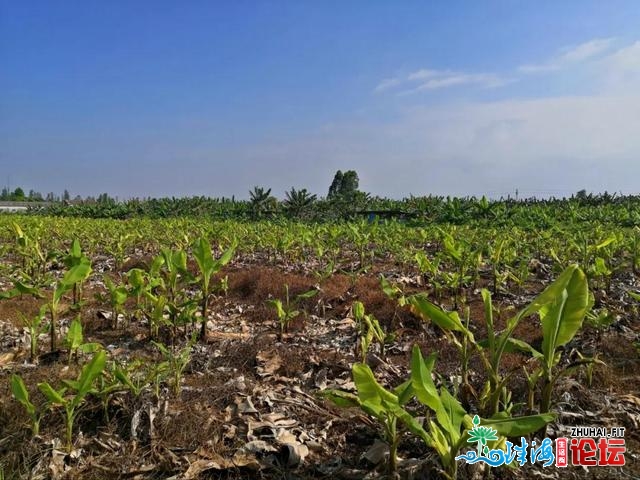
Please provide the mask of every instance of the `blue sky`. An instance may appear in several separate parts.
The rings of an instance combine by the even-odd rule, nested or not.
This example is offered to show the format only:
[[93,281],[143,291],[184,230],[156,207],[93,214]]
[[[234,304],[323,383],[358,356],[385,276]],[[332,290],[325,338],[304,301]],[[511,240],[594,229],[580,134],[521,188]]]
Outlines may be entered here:
[[640,6],[636,1],[437,2],[339,1],[216,2],[210,1],[0,1],[0,147],[1,185],[7,182],[43,192],[69,190],[75,196],[108,192],[119,197],[199,195],[246,197],[253,185],[269,186],[279,198],[293,185],[324,195],[336,169],[357,169],[363,191],[400,198],[410,194],[505,195],[518,189],[523,195],[569,194],[578,190],[639,192],[640,144]]

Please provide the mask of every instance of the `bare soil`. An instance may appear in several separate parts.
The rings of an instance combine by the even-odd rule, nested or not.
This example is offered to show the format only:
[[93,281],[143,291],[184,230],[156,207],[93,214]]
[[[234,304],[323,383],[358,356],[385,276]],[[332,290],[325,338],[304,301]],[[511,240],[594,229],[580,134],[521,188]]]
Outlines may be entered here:
[[[83,407],[74,430],[74,449],[69,456],[62,447],[63,417],[58,409],[44,416],[39,437],[32,438],[24,409],[11,395],[9,380],[13,372],[22,376],[35,403],[45,404],[36,383],[44,381],[57,385],[76,376],[79,368],[64,351],[49,355],[47,335],[42,336],[39,359],[29,362],[27,336],[23,330],[21,315],[35,315],[43,301],[24,296],[0,302],[0,465],[4,470],[4,478],[125,479],[286,478],[381,478],[387,475],[383,464],[373,464],[363,456],[381,436],[376,424],[359,410],[337,408],[320,395],[327,388],[353,389],[350,366],[359,359],[357,330],[349,309],[357,299],[397,337],[384,356],[369,355],[369,362],[381,384],[394,387],[407,377],[411,347],[417,343],[425,354],[438,352],[436,371],[446,385],[461,373],[458,352],[438,328],[420,319],[383,294],[379,281],[380,273],[401,284],[407,294],[430,290],[414,276],[405,276],[392,265],[378,265],[374,270],[360,274],[335,273],[325,280],[292,266],[263,266],[238,260],[221,274],[229,277],[228,294],[212,297],[207,340],[195,345],[177,397],[166,382],[159,385],[159,395],[147,388],[136,398],[129,392],[116,393],[106,406],[92,398]],[[605,365],[595,366],[591,385],[583,368],[558,382],[554,399],[559,418],[546,430],[549,437],[566,435],[570,425],[626,427],[627,464],[623,469],[601,468],[560,470],[535,466],[516,470],[494,469],[493,478],[640,478],[640,395],[638,310],[611,293],[602,301],[621,317],[610,326],[600,331],[586,325],[562,355],[563,366],[575,360],[577,350],[589,355],[598,352]],[[113,330],[105,315],[111,308],[95,296],[105,292],[95,276],[85,288],[82,315],[86,340],[101,343],[121,363],[138,357],[150,365],[162,359],[148,337],[148,327],[142,322],[131,320],[126,327]],[[401,478],[437,478],[437,457],[417,439],[406,434],[399,448]],[[282,337],[273,309],[265,302],[271,298],[283,298],[286,283],[292,296],[316,288],[320,293],[299,305],[304,312]],[[538,293],[550,279],[529,284],[520,295],[497,294],[493,300],[498,310],[497,327]],[[523,354],[505,354],[504,372],[514,372],[509,382],[514,396],[523,402],[527,395],[521,367],[531,360]],[[477,288],[489,282],[483,278],[480,284],[466,288],[473,326],[478,339],[484,336],[483,305]],[[520,323],[515,335],[539,348],[542,337],[538,319],[532,318]],[[471,384],[476,393],[483,389],[483,366],[476,356],[471,359]],[[461,466],[458,478],[481,478],[489,473]],[[165,342],[183,343],[186,337],[173,338],[167,329],[160,334]],[[130,259],[123,268],[143,267],[148,258]],[[68,310],[61,316],[63,328],[76,314]],[[475,401],[472,392],[462,400],[473,410]],[[450,307],[454,301],[447,294],[440,303]],[[116,280],[121,272],[109,272]]]

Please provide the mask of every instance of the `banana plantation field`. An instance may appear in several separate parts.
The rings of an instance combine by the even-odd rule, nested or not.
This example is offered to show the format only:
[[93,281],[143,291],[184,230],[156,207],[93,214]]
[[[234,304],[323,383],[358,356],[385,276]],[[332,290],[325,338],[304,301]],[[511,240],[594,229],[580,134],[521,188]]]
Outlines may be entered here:
[[[606,217],[593,218],[576,211],[569,216],[560,205],[532,206],[500,221],[446,222],[349,221],[312,223],[290,220],[212,220],[193,218],[116,220],[0,214],[0,479],[9,479],[404,478],[485,479],[564,478],[640,478],[640,228],[614,218],[625,206],[603,206]],[[602,464],[591,467],[575,446],[567,468],[557,468],[548,448],[557,438],[573,439],[572,427],[616,428],[623,453],[608,457],[601,441],[592,456]],[[502,467],[464,461],[484,455],[502,458]],[[535,454],[509,455],[515,445],[542,446]]]

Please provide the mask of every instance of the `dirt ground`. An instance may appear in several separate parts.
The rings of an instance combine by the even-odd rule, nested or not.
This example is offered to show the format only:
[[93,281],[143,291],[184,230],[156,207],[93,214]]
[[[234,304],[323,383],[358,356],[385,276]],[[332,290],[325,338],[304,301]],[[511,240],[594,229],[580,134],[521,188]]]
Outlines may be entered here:
[[[374,351],[367,360],[382,385],[396,386],[407,378],[411,348],[417,343],[424,354],[438,352],[436,371],[446,383],[461,373],[458,352],[441,331],[387,297],[380,287],[380,274],[403,287],[407,294],[429,291],[428,281],[388,264],[362,274],[335,273],[324,280],[297,266],[261,267],[258,261],[239,259],[219,276],[228,275],[229,292],[212,297],[207,340],[194,346],[177,396],[162,382],[156,392],[146,388],[136,397],[130,392],[115,393],[106,405],[95,399],[88,400],[77,417],[72,454],[66,454],[61,444],[64,430],[62,413],[56,409],[43,417],[39,437],[32,438],[24,408],[12,398],[9,379],[13,372],[22,376],[35,403],[45,403],[35,384],[44,381],[60,386],[62,380],[76,378],[78,368],[65,351],[47,354],[48,335],[42,335],[39,358],[29,362],[28,340],[19,315],[35,315],[42,301],[26,296],[0,301],[0,462],[6,478],[125,479],[286,478],[380,478],[386,476],[384,462],[376,463],[375,450],[381,433],[375,423],[359,410],[338,408],[321,396],[325,389],[354,390],[350,366],[359,359],[357,330],[350,306],[357,299],[396,337],[383,358]],[[599,352],[603,365],[596,365],[590,385],[584,368],[560,380],[553,396],[558,419],[547,427],[548,437],[565,436],[572,425],[626,427],[626,466],[622,468],[561,469],[529,466],[518,469],[492,469],[492,478],[640,478],[640,384],[638,343],[640,336],[637,308],[625,302],[617,289],[637,279],[621,278],[599,301],[619,318],[603,330],[586,326],[564,351],[562,362],[565,366],[576,359],[576,350],[589,355]],[[144,320],[124,319],[115,331],[111,326],[109,305],[95,297],[105,289],[95,274],[86,286],[81,314],[86,340],[102,344],[113,358],[123,363],[137,358],[150,365],[161,360],[158,350],[147,338],[148,328]],[[438,478],[437,456],[413,436],[405,435],[401,442],[399,475],[403,478]],[[318,294],[300,304],[301,314],[282,337],[269,298],[283,298],[285,283],[293,295],[317,288]],[[499,311],[497,326],[541,291],[551,277],[530,283],[520,295],[496,294],[493,299]],[[526,384],[520,369],[530,359],[523,354],[505,354],[504,372],[514,371],[509,383],[515,399],[526,399]],[[483,305],[478,288],[489,283],[485,277],[466,291],[476,337],[483,337]],[[515,336],[539,347],[542,337],[538,319],[530,318],[520,324]],[[483,388],[483,365],[476,356],[471,359],[471,384],[477,393]],[[489,478],[489,472],[460,465],[459,478]],[[181,331],[175,339],[167,328],[159,333],[166,343],[186,341]],[[77,313],[66,310],[61,317],[63,329]],[[145,264],[144,258],[130,260],[122,270]],[[115,278],[120,274],[106,266],[102,269]],[[446,298],[441,303],[449,308],[453,300]]]

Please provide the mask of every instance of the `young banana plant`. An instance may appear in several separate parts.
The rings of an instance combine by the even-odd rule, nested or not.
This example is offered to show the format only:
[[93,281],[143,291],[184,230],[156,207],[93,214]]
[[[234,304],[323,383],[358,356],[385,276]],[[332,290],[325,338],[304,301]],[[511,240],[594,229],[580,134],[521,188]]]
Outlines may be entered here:
[[456,240],[452,234],[441,229],[440,230],[442,236],[443,252],[454,267],[453,272],[444,272],[445,280],[450,288],[454,291],[454,306],[457,307],[461,299],[464,285],[468,282],[476,279],[482,258],[481,252],[473,250],[472,246],[469,242],[462,240]]
[[43,294],[39,288],[26,284],[20,281],[13,281],[14,287],[8,291],[0,292],[0,299],[11,299],[23,295],[30,295],[35,298],[39,299],[43,298]]
[[381,287],[384,293],[390,300],[394,301],[395,305],[393,317],[391,324],[394,325],[396,320],[398,316],[397,307],[405,307],[407,304],[407,298],[403,290],[397,285],[392,283],[383,276],[381,276],[380,281]]
[[30,401],[29,393],[21,377],[15,374],[11,375],[11,388],[14,398],[21,404],[22,404],[28,415],[31,421],[31,430],[34,437],[39,435],[39,430],[42,413],[35,404]]
[[[73,286],[87,279],[91,273],[91,264],[83,262],[67,270],[67,271],[61,279],[56,282],[52,293],[48,301],[40,310],[40,315],[47,309],[51,318],[49,325],[49,330],[51,342],[50,347],[51,352],[55,351],[57,347],[58,318],[60,306],[60,302],[65,294],[74,288]],[[13,289],[0,293],[0,299],[10,299],[22,295],[31,295],[36,298],[43,298],[44,294],[41,290],[35,287],[27,285],[15,280]],[[40,319],[38,325],[42,324]],[[35,338],[32,337],[32,343]]]
[[[150,337],[156,336],[159,325],[166,323],[162,315],[156,316],[155,313],[163,313],[162,309],[167,308],[169,316],[168,324],[175,332],[180,314],[185,307],[196,301],[186,296],[186,284],[192,280],[192,276],[187,267],[187,252],[181,248],[174,249],[161,249],[161,254],[154,259],[147,275],[148,283],[143,292],[145,299],[151,301],[152,314],[150,318]],[[195,317],[192,317],[192,324],[195,325]]]
[[[442,385],[439,392],[432,379],[432,372],[435,361],[435,353],[425,359],[418,347],[414,346],[412,353],[411,370],[411,385],[418,401],[429,409],[435,415],[435,419],[429,419],[427,435],[422,437],[426,443],[437,451],[444,470],[445,476],[453,480],[457,479],[457,465],[456,458],[468,440],[468,432],[474,425],[471,415],[464,409],[459,401]],[[499,412],[493,416],[482,420],[482,425],[494,428],[501,437],[514,437],[527,435],[540,429],[556,417],[552,414],[544,414],[516,417],[512,417],[506,412]]]
[[82,282],[88,278],[92,270],[89,262],[81,262],[68,270],[60,280],[56,283],[48,305],[51,318],[50,327],[50,348],[53,353],[57,347],[57,323],[59,312],[60,302],[64,294],[73,289],[75,285]]
[[385,347],[387,343],[391,343],[396,336],[393,334],[387,334],[376,318],[371,314],[365,314],[365,310],[364,306],[360,301],[355,301],[352,307],[353,316],[357,323],[360,333],[360,352],[362,356],[362,362],[366,363],[369,348],[373,340],[378,343],[381,357],[385,358]]
[[23,323],[29,332],[30,347],[29,351],[30,355],[30,361],[33,362],[37,356],[38,350],[39,335],[45,333],[49,327],[44,321],[46,317],[46,305],[43,305],[40,309],[38,314],[30,318],[20,314]]
[[[351,370],[358,394],[334,390],[326,391],[322,393],[340,407],[358,407],[379,421],[382,426],[385,439],[389,446],[389,467],[392,472],[397,468],[397,451],[400,439],[400,424],[404,425],[406,429],[423,440],[427,446],[435,450],[439,456],[445,478],[452,480],[457,479],[457,468],[456,457],[465,445],[468,437],[468,430],[473,427],[473,420],[460,403],[444,386],[438,390],[432,379],[432,373],[436,358],[435,353],[424,359],[418,346],[414,346],[412,351],[411,374],[408,380],[392,390],[388,390],[379,384],[370,368],[366,364],[356,363]],[[492,418],[482,420],[482,424],[495,428],[500,435],[505,437],[526,435],[539,429],[555,418],[552,414],[536,415],[521,417],[512,417],[503,413]],[[418,416],[410,413],[405,407],[414,397],[428,410],[428,418],[425,425],[418,421]]]
[[103,347],[99,343],[93,342],[89,342],[85,343],[83,333],[82,324],[78,315],[70,324],[66,339],[69,354],[68,355],[68,362],[70,363],[73,356],[78,362],[78,352],[89,353],[93,353]]
[[523,341],[511,342],[509,346],[512,350],[518,350],[528,352],[541,362],[539,372],[533,374],[535,379],[542,378],[542,396],[540,406],[540,411],[547,412],[551,411],[553,387],[562,373],[556,367],[560,361],[561,355],[561,348],[573,339],[582,326],[585,317],[590,307],[588,284],[586,276],[582,270],[576,265],[570,266],[531,303],[527,310],[539,314],[542,329],[543,339],[541,351],[537,350],[530,345]]
[[12,226],[15,236],[15,240],[18,254],[22,257],[22,269],[28,276],[34,279],[38,273],[44,274],[45,267],[49,257],[45,255],[41,247],[41,244],[36,235],[27,235],[17,223],[12,222]]
[[403,407],[412,399],[413,391],[410,381],[404,383],[391,391],[387,390],[379,384],[369,366],[363,363],[355,363],[352,368],[352,374],[357,390],[357,394],[336,390],[326,390],[322,394],[340,407],[358,407],[378,421],[382,427],[384,440],[389,445],[389,460],[388,467],[391,472],[395,472],[397,468],[397,452],[402,433],[400,429],[402,425],[419,437],[426,438],[427,434],[418,421]]
[[431,261],[423,251],[419,251],[415,253],[414,258],[417,264],[422,279],[427,280],[433,285],[434,294],[438,299],[441,297],[444,277],[440,269],[440,259],[436,258]]
[[201,291],[200,306],[201,304],[201,325],[200,338],[204,340],[206,336],[206,327],[208,316],[208,311],[209,299],[211,291],[211,280],[213,275],[221,270],[227,264],[232,260],[237,244],[234,240],[231,245],[222,255],[219,259],[214,260],[210,243],[205,237],[199,237],[193,245],[193,253],[200,272],[198,279]]
[[[588,308],[588,289],[585,276],[577,265],[569,267],[550,285],[524,309],[507,321],[505,329],[499,333],[495,331],[493,319],[493,309],[490,292],[483,289],[482,294],[485,307],[485,323],[487,330],[487,340],[476,341],[474,335],[460,319],[457,312],[448,312],[428,301],[424,295],[415,295],[409,299],[412,311],[424,319],[429,319],[443,330],[452,343],[462,351],[466,342],[470,343],[480,355],[488,374],[487,386],[482,397],[483,411],[492,416],[499,411],[500,398],[508,398],[506,383],[509,377],[500,374],[500,364],[504,352],[524,351],[544,360],[542,368],[545,380],[543,391],[543,412],[549,412],[551,391],[557,378],[551,373],[555,364],[559,361],[558,348],[571,340],[581,325]],[[543,326],[543,353],[538,352],[525,342],[512,336],[521,319],[538,313]]]
[[279,299],[272,299],[267,301],[267,304],[275,308],[280,326],[280,337],[283,337],[284,333],[288,332],[288,328],[291,321],[292,321],[300,315],[300,311],[296,309],[300,301],[310,298],[316,295],[319,291],[315,290],[310,290],[298,295],[293,299],[290,298],[289,290],[289,286],[285,283],[285,298],[284,302]]
[[[74,239],[67,255],[63,259],[64,265],[69,269],[71,269],[82,263],[90,264],[90,259],[82,253],[82,250],[78,239]],[[82,283],[78,282],[73,285],[73,304],[79,304],[82,296]]]
[[168,372],[172,377],[172,387],[174,395],[178,397],[181,390],[181,382],[183,373],[191,358],[191,352],[197,338],[195,331],[189,342],[182,348],[170,347],[158,342],[151,342],[156,346],[163,356],[164,360],[160,366]]
[[155,302],[155,298],[152,292],[158,288],[163,289],[165,285],[162,278],[159,274],[161,266],[162,257],[160,256],[155,258],[148,272],[138,268],[134,268],[128,271],[126,275],[128,286],[128,295],[136,300],[132,317],[137,320],[141,320],[145,316],[148,306],[150,300]]
[[111,369],[111,373],[116,381],[125,388],[130,391],[135,398],[139,397],[146,387],[148,387],[152,382],[150,371],[145,363],[139,360],[136,360],[127,364],[122,364],[114,363]]
[[107,288],[109,293],[109,297],[112,309],[111,321],[113,330],[117,329],[118,319],[119,315],[122,313],[124,305],[128,298],[128,292],[125,286],[121,285],[116,285],[106,274],[104,277],[104,283]]
[[51,406],[59,406],[64,408],[65,416],[65,435],[67,452],[71,452],[73,444],[73,426],[78,414],[80,408],[88,394],[92,393],[95,380],[101,375],[105,367],[106,359],[106,354],[103,349],[95,354],[91,361],[86,364],[82,369],[77,380],[73,381],[63,381],[66,386],[56,391],[49,383],[45,382],[39,383],[38,387],[48,401]]

